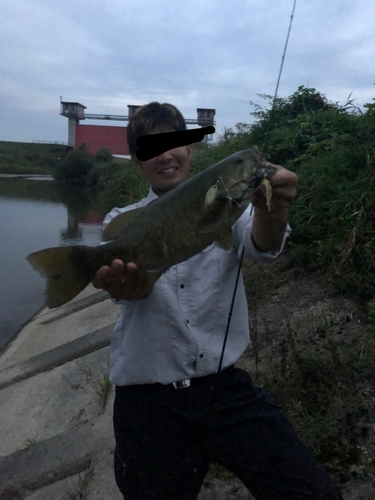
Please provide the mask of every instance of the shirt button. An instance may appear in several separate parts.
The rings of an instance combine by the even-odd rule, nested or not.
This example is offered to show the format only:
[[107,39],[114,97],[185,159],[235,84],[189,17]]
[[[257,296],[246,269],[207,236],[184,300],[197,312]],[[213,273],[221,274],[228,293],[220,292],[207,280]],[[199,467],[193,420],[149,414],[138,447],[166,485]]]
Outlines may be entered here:
[[180,287],[182,289],[186,286],[183,284],[181,284]]
[[203,359],[201,358],[204,358],[204,354],[201,354],[200,353],[199,358]]

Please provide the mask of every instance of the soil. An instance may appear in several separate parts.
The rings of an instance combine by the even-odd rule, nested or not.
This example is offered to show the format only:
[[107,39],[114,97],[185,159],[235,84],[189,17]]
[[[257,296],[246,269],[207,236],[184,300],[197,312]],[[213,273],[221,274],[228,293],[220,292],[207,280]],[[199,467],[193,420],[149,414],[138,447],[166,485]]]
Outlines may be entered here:
[[[352,298],[335,295],[324,277],[316,273],[307,273],[293,264],[291,254],[286,250],[279,258],[270,263],[248,262],[243,264],[243,271],[248,298],[250,317],[250,326],[252,345],[244,354],[236,366],[249,370],[254,381],[261,374],[271,370],[275,363],[281,362],[282,352],[281,346],[282,340],[291,328],[296,329],[303,327],[303,331],[316,336],[316,342],[319,342],[318,330],[329,322],[335,333],[349,342],[353,337],[361,334],[367,323],[364,306]],[[348,472],[349,481],[342,485],[344,500],[375,500],[375,433],[375,424],[373,423],[361,445],[361,455],[357,464],[350,466]],[[237,478],[228,471],[213,463],[206,477],[198,500],[250,500],[254,498]],[[369,463],[373,463],[372,476],[368,474]],[[367,472],[365,480],[361,473],[365,467]]]

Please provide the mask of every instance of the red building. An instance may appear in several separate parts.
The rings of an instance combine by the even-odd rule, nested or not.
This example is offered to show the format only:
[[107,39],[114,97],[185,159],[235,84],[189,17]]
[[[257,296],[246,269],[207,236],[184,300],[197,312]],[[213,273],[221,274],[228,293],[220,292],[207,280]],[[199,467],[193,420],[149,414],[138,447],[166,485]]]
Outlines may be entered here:
[[85,143],[89,152],[91,153],[95,153],[102,148],[107,148],[111,150],[112,154],[117,155],[130,155],[126,135],[127,131],[127,127],[92,125],[83,125],[79,123],[76,124],[75,147]]

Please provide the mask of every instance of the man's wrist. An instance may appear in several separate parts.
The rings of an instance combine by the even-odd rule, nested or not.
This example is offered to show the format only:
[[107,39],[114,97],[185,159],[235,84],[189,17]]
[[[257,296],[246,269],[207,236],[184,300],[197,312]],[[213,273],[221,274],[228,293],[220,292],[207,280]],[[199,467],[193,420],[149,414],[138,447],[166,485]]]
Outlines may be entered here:
[[265,209],[266,210],[256,207],[254,207],[254,218],[269,219],[275,220],[279,219],[287,222],[289,218],[289,207],[280,208],[271,210]]
[[280,249],[284,239],[284,236],[289,217],[289,211],[288,207],[283,209],[276,210],[269,212],[255,209],[251,235],[252,242],[257,250],[263,252],[274,252]]

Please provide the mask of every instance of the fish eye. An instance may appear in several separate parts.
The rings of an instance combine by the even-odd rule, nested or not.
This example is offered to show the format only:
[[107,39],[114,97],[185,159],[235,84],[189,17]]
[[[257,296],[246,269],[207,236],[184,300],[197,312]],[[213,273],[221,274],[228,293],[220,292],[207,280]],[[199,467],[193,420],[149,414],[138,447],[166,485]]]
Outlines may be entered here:
[[237,157],[239,158],[236,158],[235,162],[236,164],[240,164],[244,161],[242,157]]

